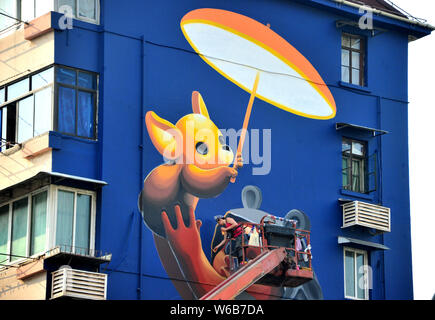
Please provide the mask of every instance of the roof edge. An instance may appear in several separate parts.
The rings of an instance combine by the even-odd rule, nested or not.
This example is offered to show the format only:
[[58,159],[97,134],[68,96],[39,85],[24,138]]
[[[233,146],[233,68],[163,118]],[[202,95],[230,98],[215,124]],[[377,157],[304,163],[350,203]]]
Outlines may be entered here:
[[360,9],[365,9],[363,10],[367,11],[397,20],[429,29],[429,30],[433,31],[435,30],[435,26],[433,26],[428,23],[424,23],[416,20],[412,20],[407,17],[400,16],[400,15],[389,12],[375,8],[373,8],[369,6],[364,4],[360,4],[346,0],[329,0],[336,3],[341,4]]

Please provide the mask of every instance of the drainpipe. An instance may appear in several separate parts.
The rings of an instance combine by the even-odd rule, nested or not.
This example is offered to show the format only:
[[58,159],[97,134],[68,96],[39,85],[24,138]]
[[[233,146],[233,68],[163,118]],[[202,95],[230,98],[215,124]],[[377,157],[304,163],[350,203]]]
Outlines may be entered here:
[[333,0],[331,1],[349,6],[360,9],[380,15],[384,16],[411,24],[417,25],[421,27],[427,28],[433,31],[435,30],[435,27],[427,23],[424,23],[406,18],[393,14],[377,9],[369,7],[369,6],[355,3],[345,0]]
[[[379,199],[378,200],[381,205],[383,205],[383,183],[382,175],[383,171],[382,144],[382,135],[379,135],[378,139],[379,169],[378,173],[379,179],[379,191],[378,195]],[[385,252],[383,249],[381,256],[382,264],[381,262],[382,274],[381,272],[382,280],[381,278],[382,286],[382,299],[386,299],[385,276]],[[381,110],[382,106],[381,97],[377,95],[377,106],[378,128],[382,128],[382,114]],[[381,242],[384,246],[385,244],[384,232],[381,235]]]
[[[140,121],[140,163],[139,186],[139,191],[140,193],[143,187],[144,171],[144,134],[145,126],[144,128],[145,96],[144,89],[145,81],[145,50],[144,46],[145,44],[144,35],[141,35],[140,40],[141,38],[140,47],[141,45],[140,53],[141,65],[141,69],[140,73],[141,79],[140,83],[141,85],[141,94]],[[142,271],[143,263],[142,265],[143,242],[143,228],[142,217],[139,213],[139,220],[140,218],[139,227],[139,264],[138,295],[138,299],[142,301],[142,294],[143,282]]]

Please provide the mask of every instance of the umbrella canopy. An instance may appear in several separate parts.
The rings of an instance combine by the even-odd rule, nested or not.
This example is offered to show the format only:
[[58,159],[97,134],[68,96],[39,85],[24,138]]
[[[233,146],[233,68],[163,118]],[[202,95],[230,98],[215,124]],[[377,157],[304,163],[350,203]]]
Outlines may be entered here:
[[[188,42],[204,61],[229,80],[256,97],[284,110],[302,116],[317,119],[330,119],[336,116],[336,108],[333,96],[317,71],[303,55],[285,40],[268,27],[248,17],[229,11],[205,8],[191,11],[184,16],[181,21],[181,29]],[[253,86],[258,73],[261,74],[258,87]]]

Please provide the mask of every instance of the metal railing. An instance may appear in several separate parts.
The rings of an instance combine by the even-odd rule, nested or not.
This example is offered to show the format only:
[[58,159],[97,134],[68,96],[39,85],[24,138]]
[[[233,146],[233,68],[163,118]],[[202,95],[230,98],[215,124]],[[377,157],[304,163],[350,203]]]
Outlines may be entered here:
[[[301,229],[296,229],[296,220],[287,219],[273,216],[274,215],[266,215],[262,218],[260,223],[243,222],[239,223],[243,231],[241,237],[241,248],[235,248],[237,250],[242,250],[242,264],[247,263],[254,258],[265,251],[272,250],[279,248],[284,248],[288,254],[288,258],[292,262],[290,267],[296,270],[303,269],[312,271],[312,266],[311,262],[312,258],[310,239],[310,231]],[[294,237],[289,237],[289,241],[288,246],[280,246],[269,244],[266,234],[265,229],[269,225],[275,224],[277,220],[285,222],[290,224],[289,228],[293,229],[294,233]],[[238,257],[233,255],[235,252],[233,244],[235,243],[236,239],[228,239],[230,247],[229,258],[229,267],[230,271],[234,271],[236,269],[234,260]],[[258,246],[249,244],[246,231],[249,227],[251,233],[254,227],[257,232],[259,239]],[[266,218],[272,219],[266,222]]]
[[69,245],[57,245],[57,246],[47,251],[47,252],[44,257],[47,257],[55,255],[60,253],[64,253],[82,256],[86,257],[90,257],[102,259],[110,261],[111,257],[111,254],[107,252],[100,250],[93,249],[73,246]]

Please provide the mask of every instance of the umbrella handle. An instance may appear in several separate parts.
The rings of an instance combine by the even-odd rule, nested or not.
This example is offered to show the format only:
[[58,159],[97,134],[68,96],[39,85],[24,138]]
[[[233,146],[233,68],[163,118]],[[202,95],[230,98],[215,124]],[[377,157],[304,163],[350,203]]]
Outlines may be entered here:
[[[260,71],[257,71],[254,83],[253,89],[252,89],[249,101],[245,115],[242,129],[237,151],[233,165],[233,168],[237,169],[236,166],[237,159],[237,155],[242,153],[242,151],[245,139],[248,126],[251,113],[253,104],[256,94],[258,86],[260,74]],[[236,179],[235,177],[231,177],[230,182],[234,183]]]

